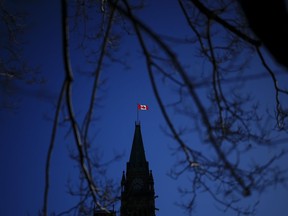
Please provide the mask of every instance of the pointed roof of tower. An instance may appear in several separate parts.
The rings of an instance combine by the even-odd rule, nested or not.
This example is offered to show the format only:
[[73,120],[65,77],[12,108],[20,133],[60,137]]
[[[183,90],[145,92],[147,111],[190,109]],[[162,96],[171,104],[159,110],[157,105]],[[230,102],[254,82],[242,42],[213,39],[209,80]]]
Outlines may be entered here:
[[130,155],[129,163],[134,165],[143,164],[147,162],[146,159],[144,147],[141,133],[140,124],[141,123],[136,123],[135,125],[135,129],[133,141],[132,147]]

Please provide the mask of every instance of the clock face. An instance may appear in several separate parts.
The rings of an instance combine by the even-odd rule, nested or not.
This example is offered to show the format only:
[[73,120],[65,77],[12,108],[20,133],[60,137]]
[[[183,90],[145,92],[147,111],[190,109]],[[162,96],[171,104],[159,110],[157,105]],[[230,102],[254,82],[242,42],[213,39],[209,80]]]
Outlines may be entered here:
[[144,184],[143,180],[140,178],[135,178],[132,182],[132,188],[137,191],[142,189]]

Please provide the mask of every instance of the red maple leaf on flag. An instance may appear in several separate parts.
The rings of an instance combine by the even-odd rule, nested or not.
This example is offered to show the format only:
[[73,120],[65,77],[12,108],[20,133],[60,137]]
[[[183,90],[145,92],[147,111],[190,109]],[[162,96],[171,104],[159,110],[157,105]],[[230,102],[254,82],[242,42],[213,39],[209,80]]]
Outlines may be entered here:
[[148,105],[138,104],[138,110],[148,110],[148,108],[149,110]]

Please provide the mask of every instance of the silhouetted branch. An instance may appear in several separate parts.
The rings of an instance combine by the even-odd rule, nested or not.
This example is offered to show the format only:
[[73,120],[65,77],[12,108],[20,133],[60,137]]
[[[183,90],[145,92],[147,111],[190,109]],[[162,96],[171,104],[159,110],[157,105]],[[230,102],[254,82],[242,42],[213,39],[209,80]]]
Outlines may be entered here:
[[27,15],[23,11],[19,12],[17,8],[10,7],[9,3],[6,1],[0,1],[0,22],[1,30],[0,53],[0,110],[5,109],[3,110],[14,111],[19,105],[17,99],[20,99],[19,83],[24,83],[30,85],[41,84],[44,82],[44,78],[39,77],[38,70],[36,67],[35,63],[30,63],[28,59],[22,55],[25,47],[23,36],[26,36],[27,25],[26,20]]
[[209,19],[215,20],[217,22],[225,28],[237,35],[240,38],[253,45],[257,47],[261,45],[260,41],[254,39],[249,37],[248,35],[244,34],[239,30],[227,22],[216,14],[216,13],[209,9],[203,4],[198,0],[190,0],[190,2],[194,4],[197,8],[198,9]]
[[67,88],[67,83],[64,79],[62,86],[61,92],[60,92],[59,96],[55,113],[51,138],[46,160],[45,177],[44,196],[43,206],[42,211],[43,215],[46,216],[48,211],[48,198],[50,182],[50,165],[52,157],[52,153],[54,148],[55,140],[58,126],[59,116],[63,100],[65,92],[66,92]]
[[[90,125],[94,107],[98,86],[102,66],[106,52],[108,41],[109,43],[109,37],[112,26],[113,20],[114,19],[115,7],[113,7],[110,14],[109,19],[107,26],[106,32],[105,32],[101,49],[100,56],[98,59],[97,67],[95,71],[95,75],[90,102],[90,103],[85,120],[84,135],[84,146],[85,156],[88,161],[90,160],[88,154],[87,141],[88,143],[87,136],[88,138],[89,125]],[[88,167],[90,174],[91,175],[92,175],[90,162],[89,164],[88,162]],[[114,3],[117,4],[117,3],[118,2]]]
[[[69,45],[69,28],[67,12],[67,4],[65,0],[63,0],[62,3],[62,15],[63,37],[63,56],[65,68],[67,85],[66,98],[68,112],[71,123],[76,144],[78,150],[79,158],[79,162],[81,166],[81,169],[84,174],[91,193],[91,195],[96,206],[102,209],[102,207],[100,203],[99,203],[97,199],[97,195],[96,195],[99,189],[98,189],[94,183],[92,178],[85,164],[85,159],[81,137],[79,128],[76,120],[75,117],[73,109],[72,95],[72,90],[73,74],[72,69],[70,64]],[[105,208],[102,210],[106,210]]]
[[288,110],[283,110],[280,100],[280,93],[287,95],[288,95],[288,90],[284,90],[282,89],[278,86],[278,82],[275,74],[268,65],[265,60],[259,48],[257,48],[257,53],[263,65],[266,69],[271,77],[271,78],[273,82],[275,92],[276,108],[276,115],[277,125],[279,129],[283,129],[287,131],[288,128],[286,128],[287,126],[284,121],[288,121]]

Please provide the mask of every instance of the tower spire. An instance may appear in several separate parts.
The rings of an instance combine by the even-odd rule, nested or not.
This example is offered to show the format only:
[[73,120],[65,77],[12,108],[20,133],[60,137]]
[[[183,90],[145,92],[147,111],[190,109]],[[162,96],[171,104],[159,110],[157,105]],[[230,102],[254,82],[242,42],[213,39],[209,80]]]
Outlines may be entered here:
[[147,163],[145,153],[142,137],[140,126],[140,123],[136,123],[135,125],[135,129],[133,141],[132,147],[130,155],[129,163],[134,166],[140,166]]

